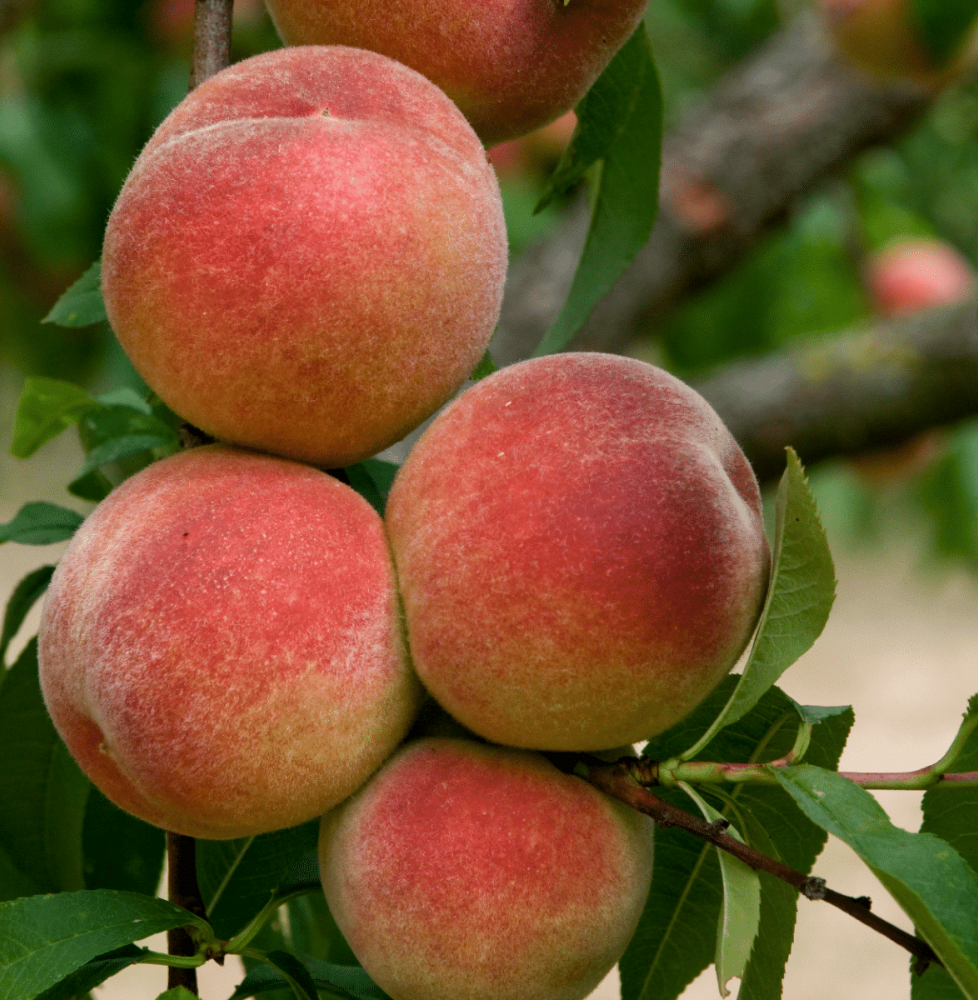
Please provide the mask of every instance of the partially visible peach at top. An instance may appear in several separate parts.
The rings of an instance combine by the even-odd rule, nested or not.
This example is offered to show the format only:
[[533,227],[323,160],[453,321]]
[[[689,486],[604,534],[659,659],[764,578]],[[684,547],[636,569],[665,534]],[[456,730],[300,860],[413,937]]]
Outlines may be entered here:
[[418,70],[439,85],[463,111],[487,147],[523,135],[563,115],[576,105],[641,21],[648,0],[482,0],[476,3],[461,3],[457,0],[405,0],[393,4],[384,0],[267,0],[267,5],[278,32],[287,45],[328,44],[354,45],[383,53]]

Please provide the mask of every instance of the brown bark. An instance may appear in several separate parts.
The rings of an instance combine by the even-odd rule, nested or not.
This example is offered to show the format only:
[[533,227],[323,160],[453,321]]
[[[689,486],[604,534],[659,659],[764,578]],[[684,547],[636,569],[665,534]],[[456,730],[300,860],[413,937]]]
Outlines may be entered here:
[[[682,298],[726,273],[785,215],[794,202],[846,166],[863,150],[892,140],[914,123],[930,105],[934,94],[912,83],[887,83],[867,77],[837,56],[815,15],[799,17],[748,60],[733,70],[700,105],[688,111],[664,138],[659,219],[649,243],[573,342],[572,349],[622,351],[635,337],[650,330],[658,317]],[[529,356],[558,312],[569,288],[587,228],[587,209],[583,197],[576,202],[557,231],[511,266],[502,314],[491,352],[501,366]]]

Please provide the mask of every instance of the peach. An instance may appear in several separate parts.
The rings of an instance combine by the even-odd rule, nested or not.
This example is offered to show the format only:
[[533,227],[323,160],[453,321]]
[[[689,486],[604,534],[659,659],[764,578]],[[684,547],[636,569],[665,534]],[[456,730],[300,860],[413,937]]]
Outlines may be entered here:
[[554,120],[577,104],[641,21],[648,0],[489,0],[467,4],[454,0],[413,0],[392,5],[384,0],[265,0],[280,36],[286,44],[339,44],[356,46],[385,54],[421,72],[441,87],[461,109],[488,147],[518,137]]
[[331,468],[356,462],[396,442],[444,403],[466,379],[483,354],[497,320],[506,268],[507,240],[498,185],[478,138],[448,98],[422,76],[378,54],[346,48],[305,47],[270,52],[233,65],[194,90],[163,122],[135,163],[109,219],[103,251],[102,286],[109,320],[125,350],[147,383],[181,416],[220,440]]
[[408,665],[390,558],[380,516],[348,486],[310,466],[217,445],[173,455],[129,479],[101,503],[78,531],[56,572],[43,611],[39,641],[40,676],[44,697],[55,726],[83,770],[116,805],[157,826],[186,835],[218,839],[248,836],[297,824],[319,816],[358,788],[403,738],[421,705],[421,688]]
[[958,250],[942,240],[931,238],[917,238],[897,241],[871,255],[867,263],[866,278],[869,292],[876,310],[886,316],[907,315],[943,305],[954,304],[975,293],[975,274],[972,265]]
[[621,957],[638,922],[651,881],[653,821],[601,793],[580,778],[561,773],[540,754],[455,739],[428,739],[409,744],[395,755],[355,797],[324,817],[320,837],[320,871],[329,908],[364,970],[395,1000],[579,1000],[587,995]]
[[475,733],[496,742],[533,749],[590,751],[646,739],[680,720],[710,692],[745,650],[761,610],[770,568],[757,481],[743,453],[710,406],[694,391],[666,372],[637,360],[585,352],[539,358],[504,369],[468,389],[438,416],[415,446],[395,480],[385,514],[404,602],[411,657],[424,685],[446,710]]

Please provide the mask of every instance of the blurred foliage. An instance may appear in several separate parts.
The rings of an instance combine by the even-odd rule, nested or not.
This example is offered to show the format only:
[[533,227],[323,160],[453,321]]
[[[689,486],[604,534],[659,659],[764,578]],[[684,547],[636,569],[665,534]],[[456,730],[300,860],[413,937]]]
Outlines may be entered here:
[[[105,325],[73,330],[39,323],[57,298],[99,255],[104,222],[132,161],[157,124],[186,92],[192,37],[192,0],[7,0],[0,9],[0,362],[22,374],[67,378],[101,390],[139,382]],[[978,82],[948,89],[924,122],[894,145],[866,153],[848,172],[793,209],[789,218],[725,279],[686,302],[650,333],[651,350],[659,361],[687,379],[736,357],[771,351],[792,338],[829,335],[869,320],[873,308],[862,278],[867,253],[907,235],[933,235],[948,240],[978,265]],[[882,477],[852,463],[829,463],[812,478],[829,522],[848,538],[883,539],[894,510],[922,520],[935,550],[978,569],[978,423],[943,435],[939,443],[912,458],[890,458],[894,471]],[[812,0],[653,0],[646,16],[665,93],[668,121]],[[534,215],[536,201],[570,134],[572,119],[495,151],[514,257],[552,226],[562,205]],[[260,0],[237,0],[234,59],[279,45]]]
[[[117,193],[135,157],[158,123],[186,93],[192,40],[192,0],[8,0],[0,20],[0,330],[0,359],[25,373],[89,381],[99,365],[108,361],[117,375],[124,367],[104,326],[71,331],[39,322],[60,294],[100,255],[103,227]],[[235,37],[235,59],[279,45],[261,5],[242,4]]]

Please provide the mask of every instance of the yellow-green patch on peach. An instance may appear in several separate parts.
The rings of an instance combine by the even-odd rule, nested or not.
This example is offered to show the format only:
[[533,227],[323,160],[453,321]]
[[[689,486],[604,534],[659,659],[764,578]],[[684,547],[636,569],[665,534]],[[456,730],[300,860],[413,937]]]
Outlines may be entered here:
[[703,398],[671,375],[643,362],[601,354],[565,354],[529,361],[500,371],[467,390],[437,417],[402,465],[385,512],[404,602],[412,659],[424,685],[448,712],[477,734],[501,744],[551,750],[594,750],[646,739],[685,717],[735,664],[752,634],[766,591],[770,561],[756,480],[740,448]]
[[110,216],[103,249],[102,284],[108,316],[120,342],[145,380],[177,413],[218,439],[330,468],[354,463],[394,443],[429,416],[457,390],[483,355],[498,315],[507,261],[507,242],[498,185],[478,138],[448,98],[418,73],[374,53],[339,47],[303,47],[270,52],[235,64],[198,87],[166,119],[138,159]]
[[216,839],[240,837],[295,825],[320,815],[359,787],[402,739],[420,707],[420,686],[408,665],[389,554],[380,517],[348,486],[308,466],[215,445],[166,458],[127,481],[100,504],[79,530],[56,572],[43,611],[39,642],[40,674],[44,697],[55,726],[85,772],[119,806],[158,826],[183,834]]
[[648,818],[607,797],[577,777],[564,774],[536,753],[453,739],[426,739],[408,745],[396,754],[355,797],[324,818],[320,840],[320,871],[329,908],[358,959],[374,980],[396,1000],[582,1000],[622,955],[640,917],[651,879],[653,823]]

